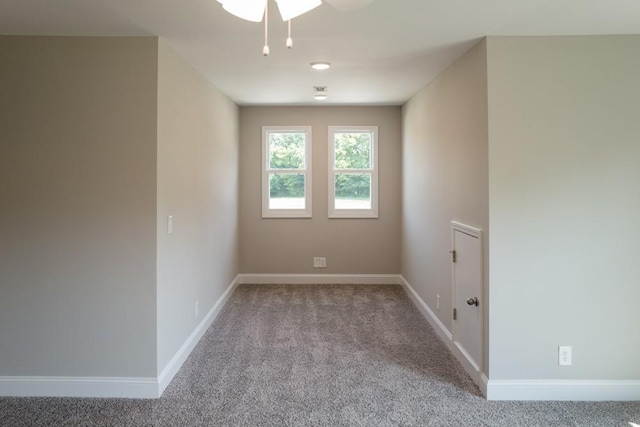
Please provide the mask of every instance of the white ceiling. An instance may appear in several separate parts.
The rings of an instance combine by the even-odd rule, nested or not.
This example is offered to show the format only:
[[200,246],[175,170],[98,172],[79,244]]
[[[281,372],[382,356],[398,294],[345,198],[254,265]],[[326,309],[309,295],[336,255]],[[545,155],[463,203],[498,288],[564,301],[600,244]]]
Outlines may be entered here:
[[[262,57],[263,24],[243,21],[225,12],[216,0],[0,0],[0,34],[25,35],[160,36],[226,94],[240,105],[318,105],[312,97],[312,85],[328,86],[329,98],[322,105],[350,104],[400,105],[436,76],[485,35],[574,35],[597,34],[640,34],[640,0],[376,0],[370,7],[350,12],[338,12],[326,3],[293,21],[294,49],[285,49],[286,25],[280,19],[273,2],[270,24],[271,56]],[[320,60],[330,61],[334,67],[324,72],[312,70],[308,63]]]

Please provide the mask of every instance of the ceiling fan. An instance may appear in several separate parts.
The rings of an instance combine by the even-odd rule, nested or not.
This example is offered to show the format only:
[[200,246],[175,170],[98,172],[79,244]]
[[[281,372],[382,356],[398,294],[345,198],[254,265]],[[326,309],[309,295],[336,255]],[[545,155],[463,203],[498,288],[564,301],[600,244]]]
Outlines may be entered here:
[[[254,22],[261,22],[268,7],[268,0],[217,0],[223,7],[228,12],[240,18]],[[275,0],[278,6],[283,21],[287,21],[303,14],[321,5],[323,0]],[[325,0],[323,1],[340,11],[345,12],[359,9],[367,6],[375,0]]]
[[[342,12],[347,12],[365,7],[372,3],[375,0],[275,0],[283,21],[288,22],[289,34],[286,43],[287,48],[291,48],[294,45],[291,37],[291,19],[310,11],[321,5],[323,1]],[[263,49],[264,56],[269,56],[268,35],[268,20],[269,0],[217,0],[227,12],[242,19],[254,22],[261,22],[264,17],[265,27],[265,45]]]

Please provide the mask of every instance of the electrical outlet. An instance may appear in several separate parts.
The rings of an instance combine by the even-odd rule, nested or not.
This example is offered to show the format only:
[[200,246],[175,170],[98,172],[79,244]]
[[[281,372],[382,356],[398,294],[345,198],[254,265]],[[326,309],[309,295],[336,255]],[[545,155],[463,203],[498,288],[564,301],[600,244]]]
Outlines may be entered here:
[[559,346],[558,349],[558,364],[561,366],[571,366],[572,364],[572,347],[570,346]]
[[195,318],[198,318],[199,316],[199,301],[196,301],[195,304]]
[[440,294],[436,295],[436,309],[439,310],[440,310],[440,295],[438,295]]
[[324,257],[314,257],[313,261],[314,263],[314,268],[326,268],[326,258]]

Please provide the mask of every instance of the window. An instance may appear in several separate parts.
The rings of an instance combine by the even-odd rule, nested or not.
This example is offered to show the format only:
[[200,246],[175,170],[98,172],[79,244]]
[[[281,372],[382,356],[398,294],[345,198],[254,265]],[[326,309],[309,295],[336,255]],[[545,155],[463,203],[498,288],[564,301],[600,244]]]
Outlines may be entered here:
[[329,218],[378,218],[378,181],[377,158],[377,138],[378,130],[377,126],[340,127],[330,126],[329,131]]
[[312,216],[311,183],[311,126],[281,127],[263,126],[262,161],[262,218],[307,218]]

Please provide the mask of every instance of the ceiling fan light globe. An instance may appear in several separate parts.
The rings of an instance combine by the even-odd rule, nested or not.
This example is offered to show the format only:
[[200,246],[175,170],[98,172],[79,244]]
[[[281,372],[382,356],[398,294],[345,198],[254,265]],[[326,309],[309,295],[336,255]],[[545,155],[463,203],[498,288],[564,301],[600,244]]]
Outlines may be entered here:
[[319,0],[276,0],[278,7],[281,16],[283,21],[287,21],[303,14],[321,5],[323,1]]

